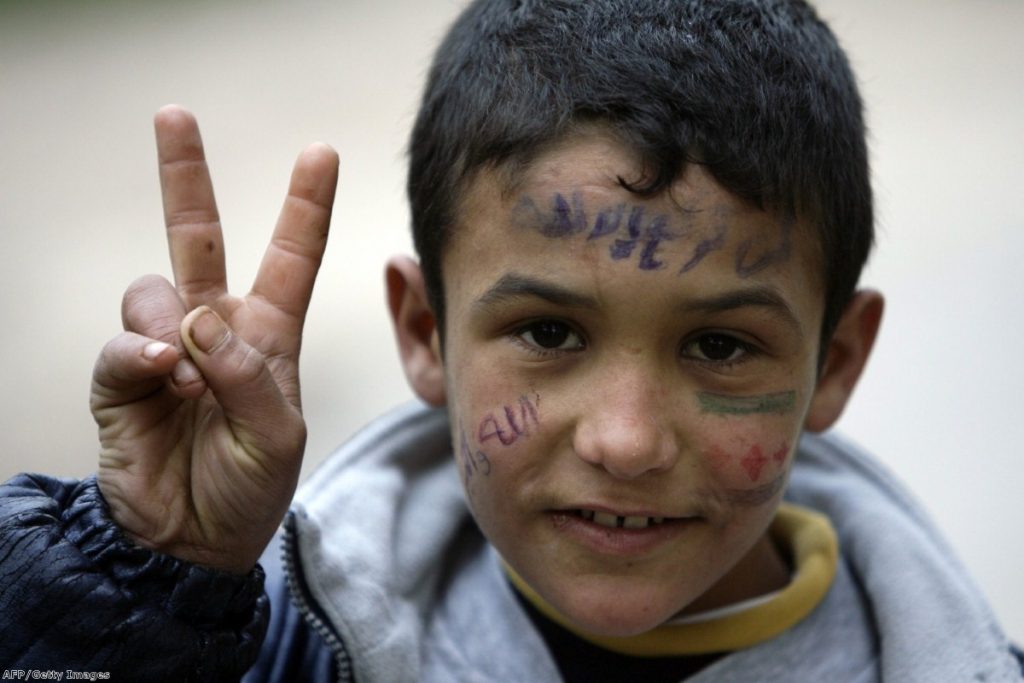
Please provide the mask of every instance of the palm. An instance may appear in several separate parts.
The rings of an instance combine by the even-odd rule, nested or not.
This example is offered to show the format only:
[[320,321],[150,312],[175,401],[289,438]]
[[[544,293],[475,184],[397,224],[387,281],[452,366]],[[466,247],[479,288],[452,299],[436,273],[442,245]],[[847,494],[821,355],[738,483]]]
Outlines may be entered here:
[[[241,299],[226,293],[223,239],[196,123],[188,113],[171,107],[158,114],[156,123],[168,240],[176,285],[153,276],[139,280],[127,291],[122,309],[126,332],[107,346],[94,373],[92,409],[100,428],[101,452],[99,481],[115,520],[140,543],[196,562],[241,572],[251,567],[278,524],[294,490],[305,439],[298,382],[298,357],[305,313],[325,245],[337,172],[337,157],[326,145],[309,147],[296,164],[285,205],[251,292]],[[213,348],[203,348],[205,322],[214,321]],[[153,345],[154,338],[175,348]]]

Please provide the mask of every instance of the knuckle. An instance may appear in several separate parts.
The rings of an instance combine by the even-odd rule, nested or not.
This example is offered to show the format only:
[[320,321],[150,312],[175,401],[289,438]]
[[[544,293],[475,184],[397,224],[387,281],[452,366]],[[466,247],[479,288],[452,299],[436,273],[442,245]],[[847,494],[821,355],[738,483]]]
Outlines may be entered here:
[[147,275],[136,280],[126,290],[122,300],[122,322],[126,330],[139,333],[152,338],[167,341],[175,340],[178,334],[181,315],[175,304],[172,286],[162,277],[155,275]]
[[242,342],[232,335],[232,340],[228,342],[234,347],[231,351],[232,355],[236,356],[237,378],[242,383],[254,383],[263,379],[268,371],[265,357],[258,349]]
[[120,387],[134,375],[133,366],[139,359],[137,340],[132,333],[123,332],[107,342],[102,348],[94,364],[92,376],[92,388],[90,394],[90,408],[94,413],[109,404],[112,397],[116,395]]
[[160,312],[152,315],[136,328],[132,330],[151,338],[170,343],[176,343],[180,334],[180,320],[176,315],[165,312]]
[[170,288],[170,284],[164,277],[154,274],[148,274],[137,278],[128,285],[122,298],[122,310],[130,307],[137,302],[151,297],[153,292],[166,288]]
[[133,336],[131,332],[122,332],[106,342],[102,348],[95,364],[96,373],[104,372],[108,372],[116,366],[123,365],[126,358],[131,356],[129,348],[130,343]]

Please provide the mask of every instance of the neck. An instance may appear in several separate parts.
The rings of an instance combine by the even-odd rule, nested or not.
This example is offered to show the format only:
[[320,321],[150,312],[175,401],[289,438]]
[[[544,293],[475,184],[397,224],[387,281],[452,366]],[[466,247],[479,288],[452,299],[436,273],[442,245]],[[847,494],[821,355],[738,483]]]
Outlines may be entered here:
[[791,579],[791,569],[767,531],[754,546],[737,564],[709,589],[681,611],[681,615],[694,614],[730,605],[777,591],[788,585]]

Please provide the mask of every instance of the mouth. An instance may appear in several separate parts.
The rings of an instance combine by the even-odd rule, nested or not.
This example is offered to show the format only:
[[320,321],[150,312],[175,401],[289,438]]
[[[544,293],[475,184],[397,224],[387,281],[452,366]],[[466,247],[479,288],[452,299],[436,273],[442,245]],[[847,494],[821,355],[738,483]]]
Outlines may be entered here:
[[549,512],[552,525],[556,532],[602,556],[639,557],[655,551],[659,547],[687,533],[698,519],[694,517],[675,517],[632,511],[583,507],[554,510]]
[[583,509],[577,509],[569,512],[585,520],[606,528],[631,529],[639,530],[658,525],[664,524],[667,520],[671,522],[672,518],[648,516],[618,515],[613,513]]

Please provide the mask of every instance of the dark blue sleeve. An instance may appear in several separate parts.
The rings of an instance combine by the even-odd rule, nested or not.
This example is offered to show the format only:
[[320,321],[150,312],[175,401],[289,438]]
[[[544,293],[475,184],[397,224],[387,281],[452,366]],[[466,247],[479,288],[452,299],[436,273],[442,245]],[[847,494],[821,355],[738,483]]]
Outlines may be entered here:
[[276,683],[286,681],[322,683],[338,681],[338,671],[335,658],[322,637],[316,632],[293,604],[281,557],[282,550],[279,537],[273,542],[259,562],[266,570],[266,590],[271,603],[271,614],[266,637],[256,665],[243,679],[244,683]]
[[1015,644],[1011,643],[1010,648],[1011,653],[1016,659],[1021,671],[1022,679],[1024,679],[1024,651],[1017,647]]
[[203,568],[137,546],[124,536],[112,519],[94,478],[83,481],[61,480],[35,475],[19,475],[0,487],[0,668],[110,672],[112,680],[183,681],[237,681],[256,659],[266,629],[268,600],[263,591],[264,575],[258,566],[245,578]]

